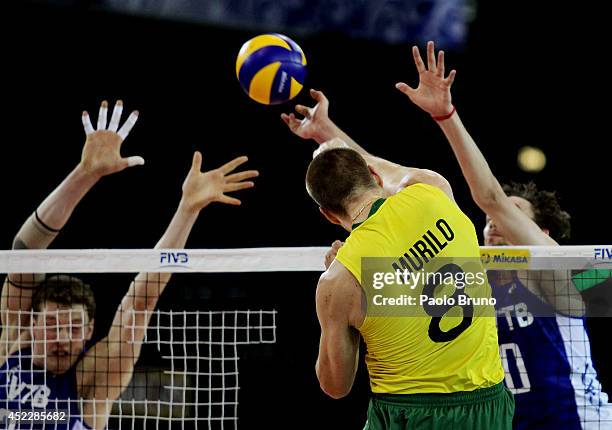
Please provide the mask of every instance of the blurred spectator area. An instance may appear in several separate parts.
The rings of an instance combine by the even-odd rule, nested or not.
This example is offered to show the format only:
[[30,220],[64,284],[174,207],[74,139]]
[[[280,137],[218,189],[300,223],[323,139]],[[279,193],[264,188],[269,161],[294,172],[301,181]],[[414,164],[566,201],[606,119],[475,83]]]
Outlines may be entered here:
[[229,27],[275,32],[287,31],[293,34],[307,35],[319,32],[339,32],[351,37],[371,39],[395,44],[436,40],[439,46],[449,49],[461,49],[466,42],[468,26],[476,15],[476,0],[245,0],[99,0],[89,3],[105,9],[124,13],[206,23]]

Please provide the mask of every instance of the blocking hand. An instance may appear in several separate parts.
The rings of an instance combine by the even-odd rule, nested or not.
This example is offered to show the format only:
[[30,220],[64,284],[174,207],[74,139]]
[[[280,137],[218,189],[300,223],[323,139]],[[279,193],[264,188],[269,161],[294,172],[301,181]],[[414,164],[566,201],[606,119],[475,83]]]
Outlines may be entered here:
[[434,51],[434,43],[430,41],[427,45],[427,69],[423,62],[418,47],[413,46],[412,50],[413,56],[419,76],[419,86],[415,89],[402,82],[396,84],[396,88],[409,97],[412,102],[434,117],[448,115],[452,110],[452,103],[450,89],[457,72],[453,69],[445,79],[444,51],[439,51],[437,61]]
[[189,210],[198,211],[212,202],[218,202],[233,205],[240,205],[241,201],[239,199],[227,196],[225,193],[254,187],[254,182],[244,180],[256,177],[259,173],[255,170],[251,170],[235,173],[231,173],[239,166],[245,163],[249,159],[245,156],[238,157],[216,169],[205,172],[201,172],[202,162],[202,155],[198,150],[194,154],[191,168],[183,184],[182,189],[183,193],[182,202]]
[[121,146],[138,119],[138,111],[133,111],[120,129],[119,124],[123,108],[122,100],[118,100],[114,107],[110,123],[107,124],[108,103],[103,101],[100,107],[96,129],[93,128],[89,115],[85,110],[82,115],[82,121],[86,135],[86,140],[83,150],[80,164],[87,172],[99,178],[100,177],[121,171],[128,167],[144,164],[144,159],[139,156],[122,157],[120,153]]

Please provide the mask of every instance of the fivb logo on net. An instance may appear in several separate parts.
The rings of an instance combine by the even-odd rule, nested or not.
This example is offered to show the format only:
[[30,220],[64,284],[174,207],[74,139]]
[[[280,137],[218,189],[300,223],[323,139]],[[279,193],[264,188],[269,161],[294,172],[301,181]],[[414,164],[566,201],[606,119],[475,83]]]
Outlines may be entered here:
[[177,252],[161,251],[160,254],[160,267],[176,267],[189,268],[189,256],[187,252]]
[[612,247],[598,247],[594,248],[594,259],[597,260],[604,260],[611,261],[612,259]]
[[602,265],[605,267],[612,265],[612,247],[608,246],[598,247],[594,249],[594,253],[593,257],[595,261],[593,265],[601,267]]

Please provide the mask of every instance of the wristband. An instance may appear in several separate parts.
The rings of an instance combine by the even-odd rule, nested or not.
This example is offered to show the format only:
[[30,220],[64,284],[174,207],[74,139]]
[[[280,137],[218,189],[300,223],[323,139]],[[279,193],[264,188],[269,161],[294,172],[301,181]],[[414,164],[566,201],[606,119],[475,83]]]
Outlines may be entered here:
[[448,114],[440,116],[433,116],[432,114],[432,118],[436,121],[442,121],[450,118],[456,111],[456,107],[454,105],[450,105],[452,106],[452,110]]

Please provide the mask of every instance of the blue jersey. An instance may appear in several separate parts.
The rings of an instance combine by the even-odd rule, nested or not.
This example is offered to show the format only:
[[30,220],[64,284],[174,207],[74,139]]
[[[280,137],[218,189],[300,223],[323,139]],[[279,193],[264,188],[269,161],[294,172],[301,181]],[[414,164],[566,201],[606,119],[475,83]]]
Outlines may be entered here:
[[612,405],[608,403],[608,396],[603,392],[591,359],[590,345],[583,318],[569,317],[556,313],[552,306],[544,302],[526,288],[514,274],[511,285],[495,286],[491,277],[496,306],[499,345],[505,374],[505,384],[515,395],[516,407],[513,429],[559,430],[612,429]]
[[[4,429],[77,430],[89,429],[82,421],[76,387],[76,374],[74,366],[66,373],[57,376],[33,365],[31,349],[27,348],[12,354],[0,368],[0,428]],[[51,418],[44,421],[31,413],[44,412],[48,418],[51,413]],[[21,419],[17,421],[8,417],[11,412],[20,412]],[[57,422],[53,416],[53,412],[57,412]]]

